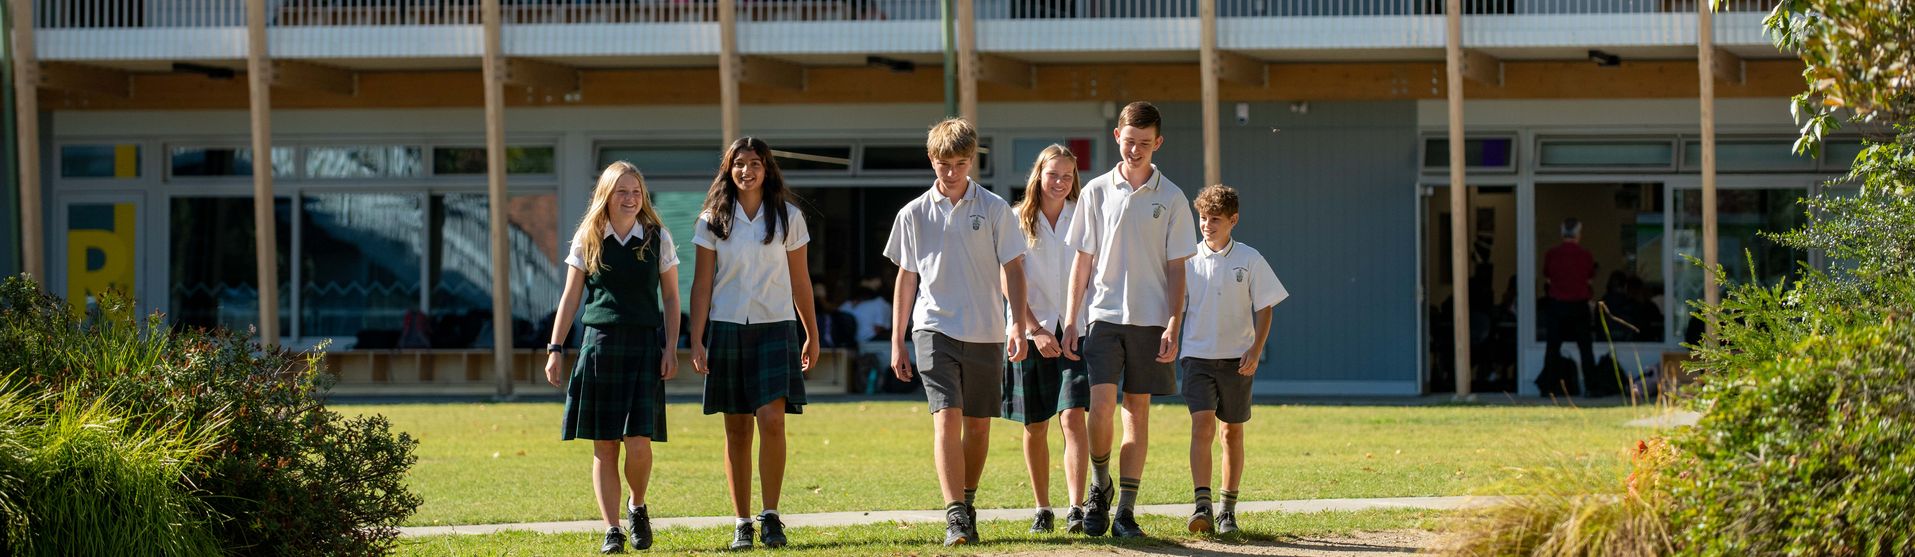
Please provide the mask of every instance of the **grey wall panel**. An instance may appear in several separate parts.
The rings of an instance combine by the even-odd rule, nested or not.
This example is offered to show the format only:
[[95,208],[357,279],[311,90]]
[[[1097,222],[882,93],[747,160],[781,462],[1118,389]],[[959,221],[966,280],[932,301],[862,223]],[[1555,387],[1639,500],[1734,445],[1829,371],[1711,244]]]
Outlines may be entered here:
[[[1262,251],[1293,296],[1277,308],[1260,381],[1416,381],[1418,353],[1422,348],[1417,326],[1415,225],[1415,105],[1411,102],[1311,103],[1305,113],[1294,113],[1287,103],[1251,103],[1249,124],[1236,124],[1234,103],[1223,103],[1223,181],[1239,190],[1243,216],[1234,236]],[[1161,170],[1194,198],[1203,178],[1199,104],[1164,104],[1166,146],[1155,157]]]

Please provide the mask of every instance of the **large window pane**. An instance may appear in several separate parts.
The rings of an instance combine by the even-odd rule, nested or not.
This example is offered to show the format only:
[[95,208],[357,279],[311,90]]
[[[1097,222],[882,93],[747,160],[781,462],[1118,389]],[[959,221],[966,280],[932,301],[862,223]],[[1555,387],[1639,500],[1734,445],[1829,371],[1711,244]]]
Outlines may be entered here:
[[[253,171],[253,151],[249,148],[237,148],[173,147],[170,153],[171,175],[178,177],[244,176],[251,176]],[[294,175],[294,151],[290,148],[276,147],[271,150],[273,154],[272,169],[275,177],[289,177]]]
[[680,263],[679,278],[679,287],[682,311],[689,312],[690,288],[694,277],[696,247],[692,242],[696,219],[705,200],[704,192],[653,192],[651,196],[656,210],[675,242]]
[[[196,327],[221,327],[245,331],[257,324],[259,301],[255,225],[252,197],[202,197],[198,198],[174,198],[171,203],[169,309],[175,325]],[[278,198],[274,202],[277,257],[279,329],[283,335],[291,335],[291,297],[292,219],[290,198]]]
[[850,168],[851,146],[841,146],[801,145],[794,146],[774,146],[775,161],[781,171],[815,171],[848,172]]
[[408,313],[419,309],[425,216],[421,196],[414,194],[343,193],[306,195],[301,198],[301,336],[337,338],[339,348],[390,348],[400,345],[400,333]]
[[[866,145],[862,150],[862,171],[924,171],[928,176],[930,164],[926,149],[921,143],[907,145]],[[977,163],[979,176],[987,176],[991,174],[990,141],[982,141]]]
[[1847,170],[1861,152],[1865,146],[1860,140],[1832,140],[1825,143],[1822,148],[1824,157],[1824,168],[1832,170]]
[[[1815,158],[1794,155],[1792,140],[1734,140],[1718,142],[1716,149],[1718,170],[1724,172],[1803,171],[1813,171],[1817,164]],[[1702,158],[1700,141],[1685,141],[1683,169],[1687,171],[1700,171],[1702,164]]]
[[1548,169],[1637,169],[1672,168],[1676,165],[1672,141],[1656,140],[1551,140],[1540,143],[1539,166]]
[[[613,161],[624,160],[636,165],[645,176],[711,176],[715,174],[723,155],[721,147],[659,146],[620,146],[602,148],[599,152],[597,169],[602,169]],[[598,178],[594,172],[593,181]]]
[[[1562,224],[1570,217],[1581,222],[1581,246],[1595,258],[1595,276],[1587,285],[1591,300],[1602,302],[1608,315],[1592,310],[1591,335],[1599,342],[1604,341],[1603,322],[1597,321],[1607,316],[1608,338],[1618,342],[1660,342],[1664,340],[1663,262],[1664,236],[1663,185],[1652,183],[1591,183],[1583,184],[1539,184],[1535,189],[1536,292],[1539,298],[1548,298],[1548,277],[1545,270],[1547,253],[1563,243]],[[1549,303],[1538,303],[1537,340],[1547,339]]]
[[[431,201],[432,237],[431,346],[444,348],[489,347],[494,343],[491,335],[492,279],[489,197],[483,194],[434,195]],[[558,238],[558,201],[555,193],[511,195],[506,212],[514,346],[523,347],[543,346],[550,335],[550,325],[565,275],[562,260],[569,245]]]
[[423,150],[418,146],[380,146],[333,146],[311,147],[305,149],[305,177],[323,179],[352,178],[396,178],[424,176]]
[[[486,173],[487,157],[485,147],[438,147],[433,149],[433,171],[435,175],[482,175]],[[553,174],[555,170],[555,148],[548,146],[529,147],[525,146],[506,147],[506,170],[508,174]]]
[[[1514,140],[1510,138],[1480,138],[1465,140],[1465,168],[1491,170],[1511,170],[1514,166]],[[1427,170],[1445,169],[1449,168],[1449,141],[1445,138],[1430,138],[1425,140],[1423,167]]]
[[[1718,256],[1731,284],[1747,283],[1753,279],[1766,285],[1795,274],[1803,254],[1776,243],[1760,234],[1790,231],[1804,224],[1807,213],[1797,202],[1807,191],[1799,189],[1720,189],[1717,193]],[[1683,304],[1674,310],[1682,317],[1677,321],[1686,339],[1692,336],[1687,302],[1703,298],[1703,270],[1688,263],[1684,255],[1702,259],[1702,214],[1701,191],[1693,189],[1678,190],[1675,200],[1676,299]]]

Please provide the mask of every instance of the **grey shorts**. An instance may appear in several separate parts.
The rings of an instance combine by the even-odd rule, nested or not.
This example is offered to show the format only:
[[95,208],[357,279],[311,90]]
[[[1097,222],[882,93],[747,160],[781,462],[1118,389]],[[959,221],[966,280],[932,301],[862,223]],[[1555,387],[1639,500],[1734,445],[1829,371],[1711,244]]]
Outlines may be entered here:
[[1252,386],[1254,378],[1237,374],[1240,359],[1216,359],[1182,358],[1178,362],[1182,377],[1183,397],[1191,413],[1215,410],[1217,419],[1227,423],[1235,424],[1247,422],[1251,418]]
[[1091,378],[1091,385],[1118,384],[1126,394],[1172,395],[1177,393],[1176,374],[1171,364],[1156,362],[1156,355],[1165,327],[1137,326],[1098,321],[1091,324],[1080,350]]
[[913,333],[916,370],[924,386],[931,414],[947,408],[958,408],[966,418],[995,418],[1001,415],[1001,392],[1005,361],[1003,344],[963,342],[934,331],[920,330]]

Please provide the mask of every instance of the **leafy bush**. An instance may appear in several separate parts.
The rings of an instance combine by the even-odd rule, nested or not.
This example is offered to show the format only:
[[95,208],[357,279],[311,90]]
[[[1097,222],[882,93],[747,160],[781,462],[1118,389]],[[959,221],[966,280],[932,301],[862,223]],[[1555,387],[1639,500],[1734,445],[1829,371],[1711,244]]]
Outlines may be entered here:
[[160,417],[157,426],[199,432],[221,423],[214,448],[187,464],[179,487],[196,495],[224,552],[252,555],[346,555],[383,553],[391,545],[397,526],[420,502],[402,483],[417,442],[404,434],[394,434],[384,417],[346,418],[325,408],[325,390],[333,379],[322,372],[318,355],[262,348],[243,335],[224,330],[168,329],[162,317],[135,318],[132,300],[107,295],[93,315],[78,315],[64,302],[40,292],[31,282],[13,277],[0,286],[0,371],[18,369],[25,390],[102,400],[128,414]]
[[1465,510],[1448,523],[1435,551],[1444,555],[1475,557],[1518,555],[1544,557],[1599,556],[1624,557],[1656,557],[1674,552],[1674,533],[1669,524],[1669,498],[1661,483],[1674,455],[1668,446],[1658,441],[1643,441],[1627,456],[1631,464],[1628,475],[1619,478],[1592,466],[1560,466],[1518,471],[1519,475],[1492,488],[1506,499],[1498,503]]

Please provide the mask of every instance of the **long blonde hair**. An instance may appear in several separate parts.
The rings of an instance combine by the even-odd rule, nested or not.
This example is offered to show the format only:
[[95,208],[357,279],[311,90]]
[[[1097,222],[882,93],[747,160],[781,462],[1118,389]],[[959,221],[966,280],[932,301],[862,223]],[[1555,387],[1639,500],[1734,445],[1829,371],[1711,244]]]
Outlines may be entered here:
[[595,274],[602,269],[602,259],[604,231],[610,223],[609,207],[611,198],[620,179],[628,175],[636,179],[640,187],[641,203],[636,225],[645,227],[644,241],[649,243],[659,235],[662,222],[648,196],[649,190],[639,169],[631,163],[621,160],[609,164],[601,174],[593,191],[590,203],[575,232],[572,244],[580,248],[586,274]]
[[1058,144],[1052,144],[1043,150],[1038,156],[1030,172],[1022,199],[1016,207],[1020,225],[1027,238],[1027,245],[1036,245],[1042,205],[1044,167],[1053,160],[1066,160],[1071,162],[1072,186],[1066,198],[1066,202],[1078,200],[1081,188],[1081,182],[1077,169],[1077,158],[1068,148]]

